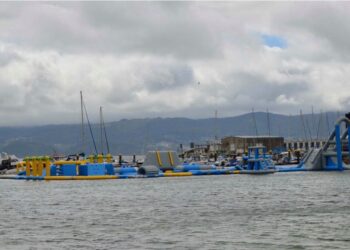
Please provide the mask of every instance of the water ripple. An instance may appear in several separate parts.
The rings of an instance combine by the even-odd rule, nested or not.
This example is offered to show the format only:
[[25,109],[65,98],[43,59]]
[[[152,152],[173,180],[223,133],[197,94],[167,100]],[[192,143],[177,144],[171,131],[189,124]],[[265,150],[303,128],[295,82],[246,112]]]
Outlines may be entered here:
[[214,176],[175,178],[165,178],[130,180],[41,182],[0,180],[0,249],[188,249],[350,249],[350,172],[338,173],[316,173],[279,173],[269,176]]

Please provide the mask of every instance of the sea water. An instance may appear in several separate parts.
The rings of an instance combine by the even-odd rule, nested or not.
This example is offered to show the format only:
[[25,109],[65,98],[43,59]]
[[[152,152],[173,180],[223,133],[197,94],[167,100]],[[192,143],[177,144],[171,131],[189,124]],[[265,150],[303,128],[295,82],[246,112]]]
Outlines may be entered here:
[[315,172],[279,173],[263,176],[240,175],[137,179],[88,181],[26,181],[0,180],[0,249],[229,249],[350,249],[350,171],[346,172]]

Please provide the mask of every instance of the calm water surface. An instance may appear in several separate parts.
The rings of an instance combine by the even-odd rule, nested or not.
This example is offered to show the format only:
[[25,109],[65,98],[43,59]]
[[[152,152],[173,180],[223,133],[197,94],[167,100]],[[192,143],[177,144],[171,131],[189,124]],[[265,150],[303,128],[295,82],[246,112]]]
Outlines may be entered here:
[[350,171],[342,173],[278,173],[267,176],[255,176],[243,175],[123,180],[97,181],[70,181],[44,182],[0,180],[0,249],[186,249],[350,249]]

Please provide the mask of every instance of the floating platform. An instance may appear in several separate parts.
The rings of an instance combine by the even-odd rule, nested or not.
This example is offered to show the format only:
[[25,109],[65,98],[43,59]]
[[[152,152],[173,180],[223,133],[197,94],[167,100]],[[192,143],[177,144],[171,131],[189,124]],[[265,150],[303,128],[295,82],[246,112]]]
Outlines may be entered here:
[[274,174],[272,173],[278,172],[274,169],[266,169],[264,170],[240,170],[240,174],[244,174],[259,175]]
[[120,177],[118,176],[104,176],[106,175],[100,176],[28,176],[8,175],[2,175],[1,174],[0,179],[20,180],[44,180],[48,181],[55,180],[101,180],[116,179]]

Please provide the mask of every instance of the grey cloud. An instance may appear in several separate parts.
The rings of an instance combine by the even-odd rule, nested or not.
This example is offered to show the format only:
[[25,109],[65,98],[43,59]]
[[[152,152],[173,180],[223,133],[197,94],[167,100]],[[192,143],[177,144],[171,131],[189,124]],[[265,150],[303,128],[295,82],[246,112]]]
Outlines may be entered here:
[[[83,90],[87,105],[91,113],[91,119],[97,119],[98,106],[102,105],[109,119],[164,116],[209,117],[217,108],[221,117],[250,111],[253,106],[258,110],[264,110],[268,107],[271,111],[286,113],[296,113],[299,109],[317,105],[324,110],[347,108],[350,94],[347,85],[350,73],[347,42],[350,26],[346,12],[348,4],[300,3],[208,3],[188,2],[164,3],[152,2],[62,3],[0,3],[0,56],[1,114],[7,124],[17,124],[24,118],[28,124],[78,122],[79,104],[79,91]],[[265,48],[259,34],[269,34],[284,37],[289,46],[283,50]]]
[[82,4],[70,3],[57,4],[43,3],[26,4],[26,9],[21,8],[17,11],[17,16],[5,30],[2,39],[9,42],[17,42],[24,46],[31,46],[37,49],[48,48],[53,48],[63,53],[69,52],[74,53],[115,53],[119,54],[132,53],[145,53],[187,58],[205,58],[220,55],[219,41],[215,40],[215,34],[211,34],[207,23],[197,18],[198,13],[191,11],[187,3],[171,3],[167,4],[149,3],[95,3],[91,2]]
[[[285,3],[285,8],[276,17],[279,21],[277,25],[280,26],[280,30],[289,30],[289,32],[302,34],[303,33],[314,40],[314,46],[316,47],[322,44],[323,48],[319,50],[317,50],[318,54],[312,54],[315,60],[349,60],[349,54],[350,50],[348,44],[350,37],[350,18],[349,14],[350,4],[346,2],[341,3],[331,2],[309,2],[304,4]],[[306,54],[305,54],[305,56],[311,56]],[[312,61],[313,58],[309,57]]]
[[16,60],[19,60],[20,58],[17,53],[16,53],[12,51],[5,51],[0,49],[0,67],[3,67],[12,62]]
[[191,68],[185,65],[153,65],[153,67],[146,67],[149,71],[143,78],[144,87],[149,91],[153,92],[154,91],[161,91],[165,89],[172,89],[181,87],[185,85],[194,84],[193,73]]
[[238,85],[239,93],[246,94],[246,95],[250,94],[252,96],[252,100],[260,99],[264,99],[267,101],[273,101],[278,95],[283,94],[299,94],[297,93],[308,91],[308,85],[304,82],[295,82],[292,80],[289,82],[281,84],[265,79],[263,75],[252,75],[245,73],[240,73],[242,74],[237,74],[233,77],[240,79]]

